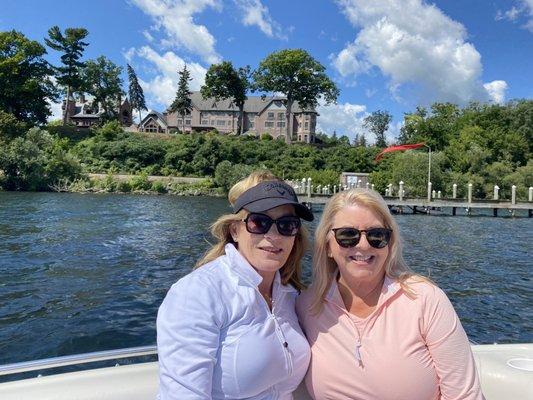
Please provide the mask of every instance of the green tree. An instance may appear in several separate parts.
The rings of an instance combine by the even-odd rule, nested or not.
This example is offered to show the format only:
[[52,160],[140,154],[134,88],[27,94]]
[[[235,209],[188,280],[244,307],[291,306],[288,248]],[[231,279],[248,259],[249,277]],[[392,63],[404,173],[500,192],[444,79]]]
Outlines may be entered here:
[[246,93],[251,86],[250,79],[250,67],[248,66],[235,69],[231,62],[225,61],[219,64],[215,64],[211,65],[206,74],[205,83],[201,88],[201,93],[204,99],[211,97],[218,101],[225,99],[231,99],[234,104],[239,108],[239,133],[242,135],[244,131],[244,104],[247,98]]
[[375,145],[378,147],[383,148],[387,146],[387,143],[385,137],[385,132],[388,130],[390,122],[392,121],[392,115],[386,111],[378,110],[373,112],[368,116],[364,118],[363,126],[375,135],[376,139]]
[[335,84],[325,73],[325,67],[304,50],[300,49],[286,49],[271,54],[261,61],[259,67],[253,74],[254,83],[253,88],[258,91],[283,93],[286,98],[286,138],[288,142],[292,141],[292,107],[295,100],[299,105],[303,109],[316,107],[319,97],[323,98],[326,104],[334,103],[339,95],[339,91]]
[[100,56],[95,60],[91,60],[87,61],[83,74],[87,93],[93,96],[93,108],[98,109],[99,105],[103,108],[102,122],[106,122],[117,118],[120,99],[123,94],[122,86],[123,82],[120,76],[122,69],[104,56]]
[[184,65],[183,69],[178,72],[179,79],[178,83],[178,87],[175,98],[169,109],[170,112],[175,112],[182,117],[182,131],[184,131],[185,125],[185,116],[191,112],[192,108],[192,102],[190,97],[192,93],[189,88],[189,81],[191,81],[190,73],[187,69],[186,65]]
[[[49,38],[45,38],[46,45],[55,50],[64,53],[61,57],[62,66],[54,68],[56,73],[55,75],[58,83],[66,87],[66,99],[69,100],[72,92],[81,91],[83,84],[81,72],[85,64],[80,61],[84,50],[88,43],[82,41],[88,35],[88,31],[83,28],[67,28],[63,34],[58,26],[54,26],[48,30]],[[63,125],[67,124],[67,113],[63,112]]]
[[15,116],[19,120],[33,124],[46,122],[47,117],[51,114],[48,101],[55,101],[57,97],[57,92],[50,78],[53,72],[52,68],[42,56],[47,53],[45,49],[40,43],[28,39],[21,33],[14,30],[6,32],[0,32],[0,109]]
[[142,120],[141,111],[147,109],[143,90],[138,81],[138,79],[134,70],[128,63],[127,68],[129,83],[129,98],[132,109],[138,110],[139,114],[139,124]]

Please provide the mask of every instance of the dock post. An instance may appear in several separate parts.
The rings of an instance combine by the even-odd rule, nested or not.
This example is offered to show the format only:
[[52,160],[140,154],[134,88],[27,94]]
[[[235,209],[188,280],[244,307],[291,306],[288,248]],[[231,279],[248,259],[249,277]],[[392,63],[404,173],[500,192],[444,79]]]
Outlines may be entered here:
[[453,199],[457,198],[457,185],[455,182],[452,187],[452,197]]
[[427,201],[430,202],[431,202],[432,187],[432,183],[430,182],[428,182],[427,193]]
[[496,185],[494,185],[494,189],[493,198],[494,200],[498,200],[499,198],[499,190],[500,188]]
[[436,197],[436,192],[433,188],[432,193],[432,199],[435,199]]
[[516,185],[512,185],[511,190],[511,204],[516,204]]
[[368,181],[366,183],[366,189],[368,190],[370,185]]
[[311,198],[312,192],[312,187],[311,183],[312,179],[309,177],[307,180],[307,194],[309,198]]
[[452,215],[455,216],[456,216],[456,208],[458,207],[452,207]]
[[468,183],[468,203],[472,203],[472,189],[473,185],[472,183]]
[[374,190],[375,190],[375,185],[373,184],[371,184],[371,189]]
[[393,194],[392,185],[393,184],[389,183],[388,188],[389,193],[388,195],[392,197]]
[[441,199],[442,195],[441,191],[439,190],[437,193],[437,198],[440,199]]
[[306,192],[306,178],[303,178],[301,182],[301,185],[302,189],[300,194],[305,194]]
[[529,191],[528,200],[529,202],[533,202],[533,187],[529,187]]
[[402,201],[403,201],[403,189],[404,183],[405,182],[401,181],[399,183],[399,200]]
[[337,187],[335,184],[333,187],[333,193],[334,195],[337,191]]
[[496,217],[498,216],[498,210],[499,209],[495,208],[493,210],[493,216]]

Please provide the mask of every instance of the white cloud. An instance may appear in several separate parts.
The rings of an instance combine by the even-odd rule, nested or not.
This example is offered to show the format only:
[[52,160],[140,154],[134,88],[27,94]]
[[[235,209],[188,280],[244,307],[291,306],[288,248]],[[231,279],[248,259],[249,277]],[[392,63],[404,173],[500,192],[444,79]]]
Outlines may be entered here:
[[129,0],[134,4],[138,6],[143,12],[152,17],[156,25],[151,28],[157,30],[163,29],[166,34],[166,38],[161,42],[165,45],[170,47],[185,48],[190,52],[200,56],[205,62],[212,63],[218,63],[221,59],[215,50],[215,39],[204,25],[197,24],[194,20],[194,15],[203,11],[207,8],[218,10],[222,9],[220,0]]
[[516,6],[514,4],[509,10],[505,11],[498,10],[495,19],[498,21],[502,20],[506,20],[514,23],[525,20],[525,21],[522,27],[528,30],[533,33],[533,0],[515,0]]
[[156,72],[156,76],[152,79],[146,80],[138,79],[147,97],[148,102],[150,106],[159,109],[168,107],[174,99],[177,90],[178,72],[186,64],[192,79],[189,84],[189,88],[193,91],[198,91],[205,81],[206,68],[197,63],[185,63],[185,60],[170,51],[168,51],[161,55],[148,46],[144,46],[135,50],[135,55],[152,64],[155,68]]
[[[234,2],[243,13],[242,21],[245,26],[257,26],[266,36],[273,38],[275,37],[279,39],[286,40],[289,38],[283,32],[280,24],[273,20],[267,7],[262,4],[260,0],[234,0]],[[293,27],[288,30],[293,30]]]
[[144,37],[145,37],[148,42],[152,42],[154,41],[154,37],[151,35],[149,31],[145,30],[142,32]]
[[366,72],[372,66],[377,67],[390,81],[388,85],[393,95],[398,99],[402,98],[401,91],[415,91],[409,97],[417,96],[419,102],[447,101],[463,104],[473,100],[485,101],[489,99],[489,94],[481,82],[482,67],[480,54],[472,44],[467,42],[467,33],[463,25],[451,19],[433,5],[428,5],[422,0],[375,0],[371,2],[364,0],[337,0],[338,5],[353,25],[360,29],[354,41],[333,57],[333,64],[343,77],[354,76]]
[[[367,110],[365,105],[361,105],[348,103],[339,104],[325,105],[321,104],[317,107],[317,111],[320,115],[317,120],[317,132],[322,132],[332,136],[334,130],[338,136],[347,135],[352,141],[354,138],[356,133],[363,133],[364,131],[362,126],[364,118],[368,115]],[[371,139],[367,136],[367,140]]]
[[46,119],[49,121],[58,120],[62,120],[63,116],[62,106],[62,102],[56,103],[55,103],[48,101],[52,115],[51,115]]
[[483,84],[493,101],[500,104],[505,101],[505,91],[507,90],[508,86],[506,82],[502,80],[496,80],[491,82]]

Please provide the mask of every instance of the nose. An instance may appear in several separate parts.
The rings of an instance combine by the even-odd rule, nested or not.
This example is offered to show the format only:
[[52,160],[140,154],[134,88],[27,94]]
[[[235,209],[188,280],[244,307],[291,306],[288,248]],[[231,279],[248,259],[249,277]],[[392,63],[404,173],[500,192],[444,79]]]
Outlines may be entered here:
[[367,233],[363,231],[360,235],[360,239],[356,246],[356,248],[361,248],[366,249],[370,247],[371,247],[367,239]]
[[282,236],[278,231],[275,223],[273,223],[268,232],[267,232],[263,235],[267,238],[271,237],[276,239]]

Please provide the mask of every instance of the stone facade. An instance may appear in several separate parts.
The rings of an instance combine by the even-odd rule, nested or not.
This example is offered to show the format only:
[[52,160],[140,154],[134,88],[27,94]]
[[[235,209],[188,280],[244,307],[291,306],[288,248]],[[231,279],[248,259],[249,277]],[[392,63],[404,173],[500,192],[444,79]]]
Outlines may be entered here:
[[[63,113],[67,113],[67,122],[81,128],[89,128],[94,125],[99,123],[103,112],[102,107],[94,108],[91,100],[87,99],[83,94],[75,98],[72,95],[69,100],[64,99],[62,106]],[[123,101],[119,100],[120,105],[117,110],[120,123],[124,126],[130,126],[132,123],[132,111],[131,106],[127,98]]]
[[[316,124],[318,113],[313,109],[302,110],[296,101],[292,108],[292,137],[286,139],[286,108],[282,97],[273,97],[249,96],[244,106],[244,134],[251,135],[258,137],[264,134],[268,134],[275,138],[281,138],[289,142],[294,141],[312,143],[315,139]],[[176,113],[171,113],[167,110],[163,114],[153,111],[147,114],[139,126],[139,130],[146,132],[201,131],[215,129],[223,134],[238,134],[239,124],[239,110],[230,100],[216,101],[212,99],[203,99],[200,92],[192,92],[191,99],[193,107],[191,112],[183,118]]]

